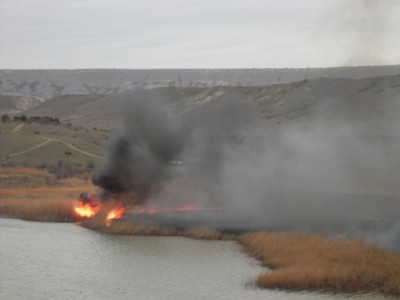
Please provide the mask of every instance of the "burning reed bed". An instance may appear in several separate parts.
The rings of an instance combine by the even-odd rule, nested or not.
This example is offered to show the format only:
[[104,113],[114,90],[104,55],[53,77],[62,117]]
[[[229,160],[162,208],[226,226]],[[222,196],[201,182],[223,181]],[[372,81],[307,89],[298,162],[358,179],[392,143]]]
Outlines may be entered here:
[[267,267],[274,271],[262,274],[255,281],[258,286],[264,288],[281,289],[301,291],[306,290],[340,293],[379,293],[391,296],[400,296],[400,255],[379,248],[373,245],[366,244],[359,241],[349,241],[341,239],[328,240],[317,236],[310,236],[292,233],[277,233],[260,232],[241,235],[238,239],[246,251],[261,261]]
[[[131,221],[121,221],[115,220],[107,223],[107,217],[110,211],[110,207],[102,207],[94,217],[81,219],[81,225],[89,229],[113,235],[142,235],[177,236],[210,240],[236,240],[243,246],[244,250],[261,261],[266,266],[273,270],[261,275],[255,280],[258,287],[299,291],[318,291],[338,293],[379,293],[391,296],[400,296],[400,255],[357,241],[348,241],[341,239],[324,239],[318,236],[308,236],[303,234],[258,232],[239,235],[229,235],[219,231],[205,227],[186,229],[163,227],[153,224],[142,224]],[[0,199],[0,214],[31,221],[70,222],[77,220],[73,211],[74,198],[52,198],[35,199]]]
[[[277,233],[259,232],[233,236],[213,229],[204,227],[183,229],[159,226],[155,224],[142,224],[114,218],[107,222],[108,215],[111,209],[118,208],[118,203],[107,203],[93,217],[81,219],[82,226],[108,234],[121,235],[142,235],[179,236],[199,239],[218,240],[237,240],[249,254],[257,258],[273,271],[260,275],[255,281],[259,287],[276,289],[322,291],[338,293],[379,293],[396,297],[400,296],[400,254],[391,252],[357,241],[348,241],[341,239],[324,239],[318,236],[310,236],[292,233]],[[71,179],[66,182],[57,181],[58,186],[47,187],[43,186],[10,188],[0,188],[0,215],[32,221],[65,222],[73,222],[78,220],[74,208],[74,203],[82,190],[94,191],[95,187],[79,179]],[[24,175],[35,176],[48,176],[41,171],[26,169],[14,169],[14,174],[11,169],[2,170],[2,176]]]

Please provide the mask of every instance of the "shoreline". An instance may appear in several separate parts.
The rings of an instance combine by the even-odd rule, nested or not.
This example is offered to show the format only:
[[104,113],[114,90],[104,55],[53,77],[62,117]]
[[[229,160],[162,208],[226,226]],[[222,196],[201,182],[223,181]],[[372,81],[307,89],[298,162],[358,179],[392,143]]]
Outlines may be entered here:
[[[12,187],[0,189],[0,217],[43,222],[63,222],[70,223],[80,221],[82,227],[104,234],[111,235],[174,236],[206,240],[234,241],[239,244],[244,254],[254,257],[268,270],[257,277],[253,284],[263,289],[276,289],[284,291],[302,291],[345,295],[350,294],[363,294],[378,293],[382,295],[398,297],[400,293],[400,253],[388,251],[364,242],[337,238],[332,239],[332,235],[322,236],[298,233],[282,232],[251,231],[225,232],[207,227],[207,222],[189,224],[190,226],[167,226],[161,223],[149,224],[132,219],[113,220],[108,227],[105,222],[108,212],[107,208],[100,210],[94,217],[87,219],[80,219],[75,215],[73,205],[82,190],[92,191],[96,188],[83,179],[77,179],[66,181],[56,181],[57,185],[53,186],[45,186],[43,180],[38,180],[36,186],[32,184],[28,187]],[[28,175],[33,171],[29,169],[4,169],[5,173]],[[46,172],[35,170],[37,176],[49,176]],[[35,183],[33,177],[31,183]]]
[[[82,220],[79,225],[102,234],[115,235],[148,236],[183,237],[202,240],[210,240],[233,241],[239,244],[244,254],[256,258],[267,270],[258,276],[251,284],[259,288],[295,292],[310,292],[326,294],[337,294],[351,296],[377,294],[387,297],[398,297],[400,293],[400,254],[383,249],[371,244],[360,241],[353,241],[342,239],[328,239],[321,236],[287,232],[277,233],[264,231],[234,235],[229,235],[206,227],[181,230],[131,223],[113,223],[109,226],[105,226],[100,214],[98,219],[94,218]],[[20,219],[9,215],[7,218]],[[66,223],[70,223],[73,221],[60,221]],[[50,222],[45,220],[40,222]],[[371,264],[372,259],[375,263]]]

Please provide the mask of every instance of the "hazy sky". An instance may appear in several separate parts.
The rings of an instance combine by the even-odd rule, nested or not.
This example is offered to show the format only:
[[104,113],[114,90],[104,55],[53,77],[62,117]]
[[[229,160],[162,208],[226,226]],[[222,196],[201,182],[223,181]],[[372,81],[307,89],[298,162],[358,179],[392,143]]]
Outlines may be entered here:
[[319,67],[349,65],[400,64],[400,0],[176,0],[0,0],[0,68],[19,69],[48,68],[246,68],[293,67]]

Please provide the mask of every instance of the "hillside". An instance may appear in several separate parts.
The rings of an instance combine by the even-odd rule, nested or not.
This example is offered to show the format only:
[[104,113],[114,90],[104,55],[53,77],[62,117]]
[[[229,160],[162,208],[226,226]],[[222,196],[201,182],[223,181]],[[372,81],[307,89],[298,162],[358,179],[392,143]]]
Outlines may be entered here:
[[[377,134],[379,130],[393,126],[397,122],[396,111],[398,99],[400,92],[400,75],[360,79],[326,79],[304,80],[300,82],[259,87],[225,87],[203,88],[159,88],[151,90],[170,103],[171,107],[177,107],[193,103],[206,105],[222,97],[231,96],[242,98],[256,106],[257,118],[250,120],[269,128],[297,121],[306,120],[317,113],[324,112],[324,118],[331,119],[350,119],[359,122],[360,126],[373,127],[373,131]],[[70,122],[75,126],[93,127],[110,129],[118,127],[118,97],[111,95],[68,95],[53,98],[25,112],[29,115],[48,115],[57,117],[66,122]],[[131,97],[141,97],[146,91],[141,90],[133,93]]]
[[322,78],[349,78],[356,79],[400,74],[400,66],[373,66],[369,67],[344,67],[315,69],[311,68],[299,69],[192,69],[117,70],[0,70],[0,95],[17,95],[21,96],[34,105],[53,97],[62,95],[111,94],[119,93],[125,90],[140,86],[147,87],[184,87],[209,88],[217,86],[263,86]]
[[32,106],[30,102],[28,100],[21,96],[3,95],[0,94],[0,114],[10,114],[17,113],[22,111],[26,111],[28,109]]
[[90,130],[62,125],[39,124],[9,121],[9,122],[0,124],[0,138],[2,146],[0,149],[0,164],[3,166],[16,166],[35,167],[47,169],[61,177],[68,177],[91,169],[102,161],[103,145],[104,140],[108,138],[108,132],[104,131]]
[[[396,158],[400,148],[399,121],[400,106],[399,102],[400,88],[400,75],[358,79],[328,79],[303,80],[299,82],[258,87],[177,88],[171,87],[136,90],[128,97],[162,98],[167,102],[171,110],[180,110],[189,109],[194,106],[201,107],[210,113],[221,104],[242,99],[250,109],[234,116],[220,110],[214,121],[213,128],[221,128],[232,123],[239,129],[235,138],[241,139],[251,134],[256,136],[259,144],[269,140],[273,132],[280,134],[287,128],[318,134],[315,147],[329,147],[318,143],[329,137],[319,134],[331,126],[336,130],[351,131],[351,138],[358,140],[356,145],[346,157],[352,157],[352,152],[377,157],[375,172],[371,172],[371,167],[366,168],[362,165],[355,167],[357,173],[362,175],[362,190],[383,193],[398,193],[397,183],[400,178],[400,169]],[[59,165],[61,160],[65,174],[97,165],[102,161],[104,140],[111,134],[112,130],[121,127],[121,106],[116,95],[68,95],[55,97],[24,112],[28,116],[50,116],[60,118],[61,125],[10,122],[0,125],[0,139],[2,143],[0,154],[2,165],[31,166],[44,166],[54,170],[62,169]],[[305,135],[305,140],[314,143],[314,137]]]

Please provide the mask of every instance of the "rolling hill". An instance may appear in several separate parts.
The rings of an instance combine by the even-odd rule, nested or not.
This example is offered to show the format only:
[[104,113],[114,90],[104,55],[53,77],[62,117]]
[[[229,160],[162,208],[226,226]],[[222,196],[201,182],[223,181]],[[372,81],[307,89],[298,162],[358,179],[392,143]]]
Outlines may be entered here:
[[[150,94],[154,91],[168,102],[173,109],[193,104],[200,105],[207,105],[224,97],[238,97],[247,101],[256,107],[257,118],[250,120],[271,128],[283,123],[305,120],[323,109],[325,118],[332,119],[339,118],[352,119],[367,127],[374,125],[375,131],[392,126],[397,122],[396,111],[398,99],[400,92],[400,75],[389,76],[359,79],[330,79],[324,78],[312,80],[304,80],[299,82],[258,87],[224,87],[202,88],[159,88],[148,90]],[[70,122],[75,126],[93,127],[109,129],[117,128],[119,123],[118,108],[118,97],[113,95],[66,95],[53,98],[26,111],[26,115],[48,115],[56,117],[65,122]],[[141,90],[130,93],[131,98],[140,97],[147,90]]]
[[346,78],[357,79],[400,74],[400,66],[371,66],[369,67],[345,67],[314,69],[315,68],[295,69],[286,68],[282,69],[180,69],[128,70],[111,69],[105,70],[0,70],[0,94],[21,96],[33,106],[52,97],[64,95],[114,94],[140,86],[145,87],[181,87],[209,88],[219,86],[266,86],[274,84],[281,84],[321,78]]
[[[234,87],[230,86],[205,88],[183,87],[165,87],[132,90],[128,97],[158,97],[164,99],[172,110],[187,110],[194,106],[202,107],[210,112],[221,103],[226,103],[240,99],[250,107],[250,112],[244,112],[236,116],[233,123],[242,131],[241,135],[255,134],[260,140],[267,140],[272,132],[280,132],[284,128],[323,128],[333,124],[346,130],[346,124],[351,123],[351,128],[358,128],[357,133],[368,146],[369,151],[379,153],[383,156],[390,157],[392,161],[387,163],[386,171],[392,174],[385,184],[395,185],[400,176],[400,169],[397,162],[393,160],[400,149],[400,120],[398,116],[400,112],[400,75],[392,75],[359,79],[325,78],[253,87]],[[38,166],[49,165],[55,169],[61,160],[67,165],[78,167],[97,165],[102,161],[103,151],[103,142],[113,130],[121,126],[119,95],[107,94],[86,94],[57,96],[24,111],[27,116],[48,116],[60,118],[61,125],[11,122],[0,125],[0,138],[2,146],[0,150],[1,165],[21,165]],[[222,112],[214,124],[215,128],[225,126],[226,120],[232,117]]]

